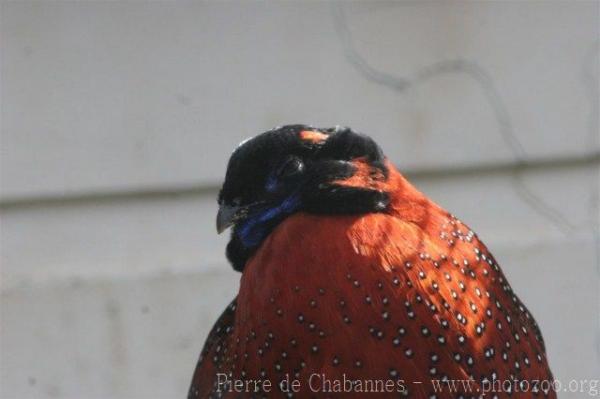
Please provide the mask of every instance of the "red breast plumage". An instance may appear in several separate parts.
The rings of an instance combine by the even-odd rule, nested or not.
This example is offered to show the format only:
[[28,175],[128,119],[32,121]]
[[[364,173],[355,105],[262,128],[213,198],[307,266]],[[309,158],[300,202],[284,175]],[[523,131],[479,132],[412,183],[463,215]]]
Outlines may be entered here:
[[[289,216],[276,226],[246,263],[238,295],[213,328],[202,352],[189,393],[190,398],[223,397],[363,397],[378,392],[378,397],[440,398],[479,397],[485,391],[488,397],[510,398],[557,397],[542,381],[552,381],[540,332],[532,316],[514,293],[493,256],[470,228],[417,190],[386,160],[386,176],[365,159],[357,158],[351,161],[355,171],[352,177],[336,180],[338,186],[368,188],[389,193],[389,203],[385,212],[350,215],[328,215],[299,212]],[[232,384],[237,381],[269,381],[271,389],[263,385],[244,387],[239,393]],[[300,385],[292,390],[289,382],[295,380]],[[350,391],[346,380],[355,381]],[[282,388],[278,387],[279,381],[288,381]]]

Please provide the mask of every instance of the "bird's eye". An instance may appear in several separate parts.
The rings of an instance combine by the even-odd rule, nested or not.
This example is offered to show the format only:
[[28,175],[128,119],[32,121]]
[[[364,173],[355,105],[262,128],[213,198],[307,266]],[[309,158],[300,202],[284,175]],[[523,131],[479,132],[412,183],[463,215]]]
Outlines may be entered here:
[[280,178],[289,178],[298,175],[302,173],[304,169],[304,164],[300,158],[294,156],[290,157],[278,168],[277,175]]
[[304,170],[304,164],[301,159],[295,156],[292,156],[288,158],[281,164],[268,176],[265,187],[268,192],[274,192],[281,189],[286,183],[292,183],[297,176],[301,175]]

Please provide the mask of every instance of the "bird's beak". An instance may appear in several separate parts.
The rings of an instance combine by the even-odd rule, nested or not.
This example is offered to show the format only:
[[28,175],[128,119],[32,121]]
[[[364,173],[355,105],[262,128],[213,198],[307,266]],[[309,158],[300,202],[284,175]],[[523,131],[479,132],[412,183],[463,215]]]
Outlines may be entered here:
[[218,212],[216,221],[216,225],[217,233],[220,234],[237,221],[243,213],[244,207],[221,205]]

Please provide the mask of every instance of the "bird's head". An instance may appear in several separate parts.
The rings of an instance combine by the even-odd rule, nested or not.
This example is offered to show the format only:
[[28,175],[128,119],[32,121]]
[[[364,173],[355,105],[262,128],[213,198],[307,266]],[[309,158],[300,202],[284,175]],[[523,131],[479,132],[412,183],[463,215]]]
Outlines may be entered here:
[[319,129],[303,125],[290,125],[270,130],[240,144],[232,154],[228,164],[225,180],[218,197],[219,209],[217,217],[217,232],[221,232],[233,225],[231,239],[227,248],[227,255],[235,270],[242,271],[246,261],[273,229],[287,217],[298,212],[322,214],[355,214],[385,211],[389,201],[388,195],[375,182],[387,179],[387,171],[384,161],[384,157],[378,145],[370,138],[346,128],[335,128]]

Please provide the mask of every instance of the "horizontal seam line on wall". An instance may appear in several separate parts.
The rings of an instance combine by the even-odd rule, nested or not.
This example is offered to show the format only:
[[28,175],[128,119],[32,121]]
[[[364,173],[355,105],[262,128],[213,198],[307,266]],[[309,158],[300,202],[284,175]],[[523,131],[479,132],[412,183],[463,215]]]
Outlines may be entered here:
[[[115,201],[133,201],[153,199],[173,199],[185,196],[196,195],[214,195],[220,190],[220,185],[212,183],[213,184],[196,184],[150,188],[143,188],[130,190],[94,191],[78,193],[70,193],[8,198],[0,200],[0,211],[4,211],[30,207],[51,206],[62,206],[66,205]],[[445,168],[410,170],[401,172],[410,180],[416,180],[439,179],[457,177],[468,177],[476,175],[487,175],[539,170],[547,168],[552,169],[593,165],[600,162],[600,151],[582,156],[532,160],[524,162],[510,162],[487,164],[480,164],[476,166],[464,166]]]

